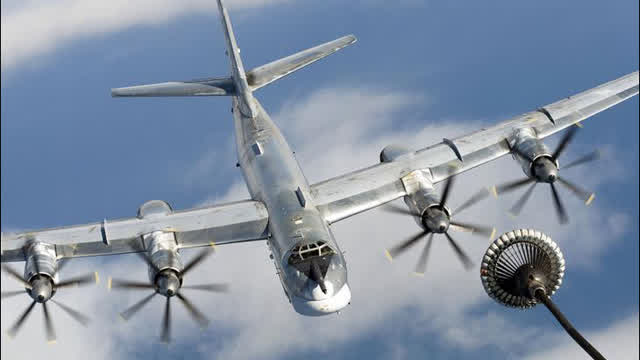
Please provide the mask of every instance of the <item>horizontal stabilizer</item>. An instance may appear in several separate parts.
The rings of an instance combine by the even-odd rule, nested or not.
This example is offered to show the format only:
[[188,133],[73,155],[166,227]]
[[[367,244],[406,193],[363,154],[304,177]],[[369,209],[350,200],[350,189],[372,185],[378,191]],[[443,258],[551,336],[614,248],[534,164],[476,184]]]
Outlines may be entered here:
[[235,87],[232,78],[210,78],[205,79],[186,81],[178,81],[128,87],[112,89],[111,93],[113,97],[159,97],[182,96],[229,96],[235,94]]
[[252,91],[254,91],[319,60],[357,41],[356,37],[352,35],[348,35],[338,39],[297,53],[292,55],[272,62],[253,69],[247,73],[247,81]]

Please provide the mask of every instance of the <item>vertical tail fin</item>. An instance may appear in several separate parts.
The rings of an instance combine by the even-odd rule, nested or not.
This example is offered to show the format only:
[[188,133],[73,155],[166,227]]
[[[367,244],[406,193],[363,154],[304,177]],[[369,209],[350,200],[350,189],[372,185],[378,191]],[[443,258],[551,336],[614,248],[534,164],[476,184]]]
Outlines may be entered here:
[[112,89],[111,94],[115,97],[156,97],[179,96],[233,96],[238,105],[240,112],[245,116],[253,118],[258,114],[257,105],[252,92],[307,66],[356,42],[356,37],[349,35],[311,48],[266,64],[245,72],[240,53],[234,34],[230,18],[222,0],[217,0],[227,49],[226,53],[229,58],[231,67],[231,76],[223,78],[210,78],[182,81],[174,81],[152,84],[132,86]]
[[240,105],[240,109],[245,116],[254,117],[257,115],[257,111],[250,88],[248,84],[246,75],[240,54],[240,50],[237,44],[228,12],[224,5],[222,0],[217,0],[219,10],[227,47],[227,54],[230,60],[232,77],[235,87],[236,92]]

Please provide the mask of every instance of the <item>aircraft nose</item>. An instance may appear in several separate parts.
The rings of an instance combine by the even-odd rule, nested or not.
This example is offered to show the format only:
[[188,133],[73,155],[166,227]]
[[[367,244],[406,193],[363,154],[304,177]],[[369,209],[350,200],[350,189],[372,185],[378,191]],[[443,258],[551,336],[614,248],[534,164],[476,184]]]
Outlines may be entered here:
[[324,281],[324,286],[322,287],[318,284],[312,282],[307,290],[308,298],[312,300],[321,300],[329,298],[334,295],[334,287],[332,283],[328,281]]
[[292,305],[297,313],[307,316],[322,316],[337,312],[346,307],[351,302],[351,293],[348,285],[346,283],[342,288],[331,296],[321,300],[311,300],[305,299],[295,296],[292,297]]

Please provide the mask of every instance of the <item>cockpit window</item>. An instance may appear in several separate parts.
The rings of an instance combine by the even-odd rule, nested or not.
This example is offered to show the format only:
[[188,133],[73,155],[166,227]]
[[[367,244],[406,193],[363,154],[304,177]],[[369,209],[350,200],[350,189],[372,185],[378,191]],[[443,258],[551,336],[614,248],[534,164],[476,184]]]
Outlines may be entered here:
[[335,254],[335,252],[326,242],[320,241],[318,242],[301,245],[295,247],[291,250],[291,254],[289,258],[289,263],[292,264],[298,263],[316,257],[322,257]]

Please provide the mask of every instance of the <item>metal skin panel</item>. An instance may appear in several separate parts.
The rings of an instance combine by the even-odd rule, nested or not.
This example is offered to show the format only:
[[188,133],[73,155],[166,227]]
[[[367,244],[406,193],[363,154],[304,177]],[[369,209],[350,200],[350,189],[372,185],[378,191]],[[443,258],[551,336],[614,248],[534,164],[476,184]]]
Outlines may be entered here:
[[339,50],[356,42],[356,37],[352,35],[348,35],[343,37],[300,52],[253,69],[247,73],[247,80],[252,91],[259,89],[294,72],[319,60]]
[[[316,301],[329,301],[347,285],[347,272],[345,259],[326,222],[312,200],[308,183],[289,146],[280,131],[258,101],[254,99],[257,115],[252,118],[244,115],[239,109],[240,103],[235,97],[233,101],[237,151],[241,169],[252,198],[264,203],[270,214],[269,227],[269,245],[284,288],[291,301],[298,304]],[[335,252],[325,276],[325,282],[330,290],[327,294],[317,291],[318,285],[288,263],[291,250],[298,245],[325,241]],[[263,151],[259,154],[255,153],[251,148],[258,142]],[[297,192],[301,193],[307,200],[304,207],[299,201]],[[320,315],[334,311],[324,311],[315,315]],[[335,310],[338,310],[347,305],[346,303]]]
[[601,85],[595,88],[561,100],[545,106],[542,108],[546,109],[555,121],[568,121],[573,122],[582,120],[613,105],[634,95],[638,94],[638,71]]
[[[509,144],[513,139],[518,129],[527,128],[531,129],[538,139],[543,139],[627,99],[638,94],[638,70],[620,78],[560,101],[543,107],[553,116],[553,121],[540,111],[534,111],[520,115],[485,129],[447,141],[449,146],[445,141],[414,152],[409,156],[403,156],[392,162],[386,162],[318,183],[311,186],[311,191],[319,208],[326,219],[331,223],[344,219],[401,197],[407,195],[398,180],[416,169],[429,170],[434,184],[510,153]],[[461,162],[451,146],[452,142],[462,158]]]
[[[534,161],[541,157],[546,157],[552,160],[552,153],[546,145],[538,140],[533,130],[529,128],[523,128],[516,131],[513,137],[513,142],[510,146],[514,149],[517,149],[524,157],[515,153],[511,155],[520,165],[524,173],[528,177],[535,177],[532,166]],[[559,167],[557,160],[556,161],[556,166]],[[528,159],[534,159],[532,161]]]
[[263,204],[255,201],[245,201],[197,209],[173,212],[167,215],[147,217],[142,219],[138,217],[84,225],[12,234],[2,234],[2,262],[24,261],[23,247],[33,240],[54,245],[58,259],[87,256],[109,255],[143,251],[145,248],[141,241],[141,236],[157,231],[174,232],[180,248],[207,246],[212,243],[223,244],[268,238],[267,228],[268,214]]
[[[271,63],[257,69],[248,77],[244,70],[227,11],[218,0],[232,73],[231,79],[159,84],[139,87],[116,89],[114,95],[143,96],[203,95],[202,88],[212,95],[231,94],[238,158],[252,200],[198,209],[174,212],[167,205],[160,202],[146,203],[143,209],[151,215],[71,227],[3,235],[1,262],[25,260],[25,244],[35,241],[54,247],[56,258],[104,255],[146,251],[144,240],[154,233],[169,237],[174,233],[178,248],[223,244],[267,239],[285,292],[298,312],[307,315],[323,315],[338,311],[348,305],[351,295],[347,282],[347,272],[345,259],[331,231],[330,224],[407,195],[419,195],[433,184],[507,154],[519,129],[528,128],[539,140],[620,102],[638,93],[638,71],[593,89],[462,137],[450,139],[414,152],[389,148],[384,158],[391,160],[310,186],[283,135],[253,95],[252,91],[322,58],[354,42],[356,38],[348,36]],[[334,251],[324,257],[326,290],[287,262],[293,249],[302,245],[325,243]],[[411,208],[424,208],[426,203],[409,203]],[[167,265],[180,266],[177,262],[167,258]]]
[[156,84],[143,85],[112,89],[110,94],[114,97],[156,97],[160,96],[164,97],[171,96],[229,96],[235,94],[235,86],[231,78],[224,78],[218,79],[212,78],[210,79],[165,82]]
[[227,48],[227,55],[230,61],[231,65],[232,78],[235,85],[236,94],[239,104],[238,109],[247,116],[252,118],[257,115],[257,110],[255,105],[252,100],[251,90],[248,85],[246,75],[240,54],[240,50],[237,44],[229,15],[222,1],[218,0],[218,7],[221,19],[222,27],[225,37]]

